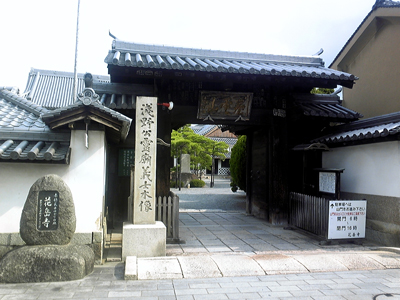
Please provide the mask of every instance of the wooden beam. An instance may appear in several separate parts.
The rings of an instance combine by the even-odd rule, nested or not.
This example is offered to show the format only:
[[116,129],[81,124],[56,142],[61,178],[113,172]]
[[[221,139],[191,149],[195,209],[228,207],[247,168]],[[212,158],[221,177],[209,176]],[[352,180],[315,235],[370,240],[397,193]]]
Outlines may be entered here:
[[98,117],[106,120],[115,126],[119,126],[122,122],[122,121],[116,119],[116,118],[109,114],[103,112],[95,108],[91,107],[90,107],[88,111],[92,114]]
[[121,130],[122,126],[117,126],[111,122],[110,122],[106,119],[99,117],[95,115],[88,115],[88,118],[99,123],[111,128],[119,132]]
[[81,114],[75,115],[71,115],[66,117],[58,118],[52,121],[48,122],[48,126],[52,129],[54,129],[67,124],[78,121],[82,120],[86,117],[86,113],[84,112],[79,113]]

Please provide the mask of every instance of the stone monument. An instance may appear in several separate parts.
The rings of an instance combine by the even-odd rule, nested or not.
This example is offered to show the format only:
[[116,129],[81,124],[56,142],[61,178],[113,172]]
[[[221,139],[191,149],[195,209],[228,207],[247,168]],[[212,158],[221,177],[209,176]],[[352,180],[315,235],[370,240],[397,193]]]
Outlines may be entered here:
[[196,175],[191,173],[190,168],[190,154],[182,154],[180,158],[180,164],[181,168],[179,176],[181,181],[185,187],[189,187],[190,181],[194,179],[198,179]]
[[69,244],[75,232],[76,221],[74,204],[71,191],[62,179],[56,175],[47,175],[38,179],[33,185],[30,190],[22,212],[20,223],[20,235],[27,245],[8,252],[0,261],[0,282],[12,283],[35,282],[63,281],[81,279],[93,271],[94,265],[94,254],[91,248],[85,245],[73,245]]
[[135,155],[134,186],[134,198],[132,202],[133,207],[127,211],[133,211],[132,222],[125,222],[123,226],[122,255],[122,259],[125,260],[127,256],[146,257],[165,256],[166,248],[166,226],[161,222],[155,221],[156,199],[156,180],[157,114],[157,97],[137,97],[136,108]]
[[181,160],[181,173],[191,173],[190,170],[190,154],[182,154],[181,157],[180,162]]

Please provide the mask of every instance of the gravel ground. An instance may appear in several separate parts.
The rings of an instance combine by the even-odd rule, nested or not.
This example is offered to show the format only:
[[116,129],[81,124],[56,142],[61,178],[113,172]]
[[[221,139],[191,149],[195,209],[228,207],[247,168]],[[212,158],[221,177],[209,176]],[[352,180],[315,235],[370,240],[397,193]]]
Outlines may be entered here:
[[210,211],[245,212],[246,202],[246,194],[242,191],[232,192],[230,188],[230,179],[225,179],[215,178],[215,183],[213,188],[210,188],[210,179],[205,179],[206,185],[204,188],[181,188],[181,191],[175,188],[170,190],[179,196],[180,206],[180,211],[189,211],[193,210],[202,211]]

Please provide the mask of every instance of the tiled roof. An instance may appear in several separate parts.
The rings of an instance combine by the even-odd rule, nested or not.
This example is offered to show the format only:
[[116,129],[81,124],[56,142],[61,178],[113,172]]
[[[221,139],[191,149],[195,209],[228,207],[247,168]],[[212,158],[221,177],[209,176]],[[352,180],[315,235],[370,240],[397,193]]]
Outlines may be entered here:
[[0,88],[0,132],[2,137],[14,139],[28,139],[32,140],[41,139],[55,139],[56,141],[69,140],[69,135],[67,138],[63,132],[53,133],[41,118],[41,113],[47,113],[48,110],[36,105],[5,88]]
[[237,140],[236,138],[232,138],[218,137],[210,137],[208,138],[217,142],[224,142],[230,146],[232,147],[233,146],[236,144]]
[[69,149],[70,133],[63,131],[54,132],[45,124],[41,118],[41,113],[47,113],[48,110],[36,105],[14,93],[11,89],[0,88],[0,162],[20,161],[23,160],[48,162],[69,163]]
[[5,99],[9,102],[23,109],[36,115],[36,116],[40,116],[41,113],[43,113],[47,112],[47,109],[30,101],[28,101],[8,88],[2,87],[0,87],[0,97],[4,98]]
[[[67,116],[67,122],[70,122],[70,118],[75,118],[75,120],[82,120],[87,117],[97,122],[105,125],[119,131],[123,140],[127,137],[130,127],[132,120],[124,115],[111,109],[104,106],[97,100],[98,95],[96,95],[93,89],[85,89],[83,93],[89,93],[88,100],[91,100],[87,103],[83,102],[80,98],[84,99],[87,95],[80,94],[77,101],[73,104],[50,111],[42,115],[42,119],[53,128],[52,126],[52,122],[58,123],[58,120],[64,116]],[[109,122],[109,119],[113,119],[118,120],[120,124],[120,128],[118,128]],[[86,111],[83,113],[80,110],[80,116],[76,116],[73,112],[78,110],[82,108]],[[91,109],[101,113],[96,113],[93,117]],[[107,116],[108,120],[104,119],[103,116]],[[86,107],[88,110],[87,112]]]
[[[23,94],[26,99],[38,105],[46,108],[52,110],[71,105],[75,103],[77,97],[72,97],[72,93],[74,76],[73,72],[65,72],[46,70],[32,69],[29,75],[28,82],[24,94]],[[98,92],[95,86],[94,89],[100,95],[99,100],[101,104],[112,109],[135,109],[135,105],[136,95],[130,94],[119,94]],[[109,76],[99,75],[93,75],[94,86],[98,83],[109,83],[110,81]],[[78,80],[77,91],[78,93],[82,92],[85,87],[84,79],[83,78],[84,74],[78,74]]]
[[213,72],[234,73],[279,76],[306,77],[329,79],[342,81],[342,85],[352,85],[354,80],[359,79],[353,75],[324,67],[324,63],[321,58],[312,56],[289,56],[234,52],[184,48],[150,45],[137,44],[114,39],[112,48],[105,59],[105,62],[110,65],[124,66],[140,68],[148,68],[156,70],[187,70],[203,72]]
[[357,120],[363,117],[363,115],[357,112],[342,106],[339,96],[335,95],[328,95],[322,94],[318,95],[313,95],[309,94],[307,98],[303,97],[303,99],[295,99],[295,106],[302,110],[304,115],[307,116],[332,118],[334,119]]
[[52,162],[69,163],[70,148],[68,142],[53,142],[39,141],[17,140],[0,140],[0,161],[4,160],[5,161],[25,160],[26,161],[45,161]]
[[123,94],[103,93],[99,93],[100,97],[100,103],[105,107],[107,107],[113,109],[135,109],[136,107],[136,95],[130,94]]
[[192,128],[195,133],[203,136],[215,129],[218,126],[216,125],[198,124],[194,125],[193,124]]
[[358,119],[363,116],[361,114],[351,110],[344,107],[340,104],[334,103],[336,104],[316,103],[296,103],[303,111],[306,116],[328,117],[332,118],[343,119]]
[[21,108],[18,106],[4,99],[0,98],[0,129],[5,130],[11,130],[16,131],[20,130],[25,131],[38,131],[43,132],[50,129],[46,125],[41,119],[41,118],[33,113]]
[[318,142],[328,144],[338,144],[350,142],[355,143],[360,143],[380,141],[384,138],[388,137],[392,135],[396,135],[400,133],[400,111],[395,113],[381,116],[353,122],[348,124],[339,126],[332,128],[332,133],[316,139],[312,142]]
[[372,10],[374,10],[381,7],[400,7],[400,2],[396,1],[388,0],[377,0],[373,7],[372,6]]
[[[72,97],[73,90],[74,74],[71,72],[64,72],[47,70],[31,69],[28,80],[24,93],[25,98],[38,105],[49,109],[53,109],[70,105],[76,101],[76,97]],[[83,78],[84,74],[77,74],[77,92],[79,93],[84,89],[85,85]],[[97,75],[93,75],[93,82],[102,82],[109,83],[109,76]]]
[[[122,122],[125,122],[130,124],[132,120],[124,115],[113,110],[102,105],[98,102],[93,102],[88,106],[90,106],[99,110]],[[63,113],[71,111],[77,108],[78,107],[83,106],[82,101],[81,103],[80,101],[66,107],[62,107],[52,111],[50,111],[42,116],[44,120],[45,119],[59,115]]]

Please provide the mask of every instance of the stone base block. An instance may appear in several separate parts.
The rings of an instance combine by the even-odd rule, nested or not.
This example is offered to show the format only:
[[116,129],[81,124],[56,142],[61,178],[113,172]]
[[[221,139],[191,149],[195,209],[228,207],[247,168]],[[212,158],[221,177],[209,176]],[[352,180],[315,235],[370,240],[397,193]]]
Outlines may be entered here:
[[136,280],[138,279],[137,264],[137,258],[134,256],[128,256],[126,257],[125,266],[125,270],[124,279],[127,280]]
[[0,283],[14,283],[43,282],[68,281],[81,279],[92,272],[94,267],[94,254],[90,247],[83,245],[40,245],[38,246],[24,246],[13,250],[7,253],[0,261]]
[[164,224],[157,220],[155,224],[147,224],[141,225],[129,223],[127,222],[123,224],[122,253],[122,258],[125,262],[127,256],[146,257],[166,256],[166,228]]

